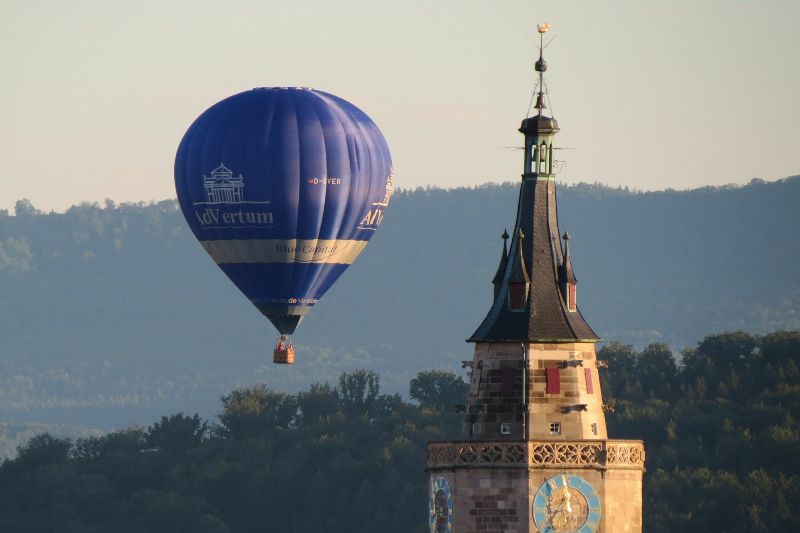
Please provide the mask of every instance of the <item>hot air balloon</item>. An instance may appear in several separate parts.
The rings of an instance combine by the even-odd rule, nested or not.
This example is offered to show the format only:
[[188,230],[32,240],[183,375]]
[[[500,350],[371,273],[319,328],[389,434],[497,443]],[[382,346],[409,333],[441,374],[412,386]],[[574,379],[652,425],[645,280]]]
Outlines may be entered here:
[[258,88],[228,97],[205,111],[192,123],[178,147],[175,164],[175,182],[179,203],[187,223],[202,246],[236,286],[269,319],[281,335],[274,351],[274,362],[292,364],[294,357],[290,336],[307,313],[358,256],[381,223],[392,193],[392,163],[387,143],[375,123],[358,107],[332,94],[308,88]]

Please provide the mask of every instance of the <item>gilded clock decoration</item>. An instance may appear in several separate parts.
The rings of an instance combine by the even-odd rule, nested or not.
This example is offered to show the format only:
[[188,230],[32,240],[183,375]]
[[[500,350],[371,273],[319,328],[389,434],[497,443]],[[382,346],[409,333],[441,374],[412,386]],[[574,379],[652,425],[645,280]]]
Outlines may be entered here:
[[585,479],[573,474],[562,474],[551,478],[541,485],[535,496],[532,509],[535,524],[541,533],[593,533],[598,528],[600,520],[600,500],[593,488]]
[[429,504],[429,525],[431,533],[452,533],[453,519],[453,504],[452,493],[448,482],[445,477],[439,477],[432,483]]

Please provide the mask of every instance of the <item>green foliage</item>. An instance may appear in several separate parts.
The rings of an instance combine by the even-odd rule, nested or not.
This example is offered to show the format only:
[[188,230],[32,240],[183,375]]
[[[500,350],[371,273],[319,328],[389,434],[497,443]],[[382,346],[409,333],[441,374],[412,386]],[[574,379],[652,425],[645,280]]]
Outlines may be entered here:
[[467,394],[468,386],[461,377],[457,377],[447,371],[435,370],[417,373],[417,377],[411,380],[409,396],[418,402],[421,406],[438,409],[450,409],[458,403],[463,403]]
[[[269,530],[277,532],[326,531],[409,533],[424,530],[427,492],[424,469],[426,441],[443,437],[439,413],[404,402],[398,395],[381,394],[379,376],[372,371],[358,370],[340,375],[337,387],[319,383],[295,395],[275,391],[261,385],[237,389],[222,397],[222,411],[213,427],[196,415],[165,415],[146,429],[136,428],[80,439],[75,444],[43,434],[21,446],[17,457],[0,465],[0,531],[76,532],[117,531],[124,533],[189,532],[227,533]],[[459,383],[454,375],[438,372],[435,377],[443,383]]]
[[797,370],[800,365],[800,332],[778,331],[761,337],[740,331],[707,336],[696,348],[684,351],[679,366],[666,346],[654,343],[640,351],[617,343],[606,345],[598,353],[598,358],[608,360],[609,369],[603,380],[605,395],[616,404],[615,412],[607,416],[609,434],[615,437],[643,439],[648,449],[647,472],[645,479],[645,530],[654,532],[683,531],[735,531],[800,531],[800,520],[792,510],[800,507],[800,461],[796,455],[800,445],[800,388]]
[[48,466],[66,461],[72,443],[68,440],[55,438],[46,433],[31,438],[27,444],[18,448],[18,457],[14,464],[22,471],[26,471]]
[[39,210],[34,207],[29,199],[19,199],[15,204],[15,216],[24,217],[26,216],[41,215],[42,211]]
[[354,414],[359,414],[369,412],[378,397],[379,387],[379,376],[374,372],[363,370],[355,370],[357,371],[341,375],[339,379],[339,393],[340,399],[345,407],[345,411]]
[[[426,531],[426,475],[424,471],[426,441],[460,438],[461,416],[453,413],[452,403],[463,403],[467,385],[456,375],[440,371],[419,372],[410,382],[411,403],[381,391],[378,374],[360,369],[340,376],[336,386],[323,383],[293,395],[258,385],[237,389],[222,397],[222,410],[213,426],[196,415],[166,415],[145,429],[135,428],[71,441],[41,434],[19,448],[17,457],[0,465],[0,532],[184,532],[231,533],[255,531],[357,533],[361,532],[420,533]],[[643,439],[647,447],[647,472],[644,479],[644,530],[650,532],[787,532],[800,530],[800,458],[800,388],[797,370],[800,365],[800,332],[779,331],[763,336],[734,332],[708,336],[693,349],[683,353],[680,364],[666,345],[654,343],[641,350],[613,342],[599,350],[599,358],[609,362],[602,378],[606,400],[617,407],[607,418],[612,437]]]
[[296,397],[290,395],[270,390],[265,385],[259,385],[251,388],[235,390],[228,395],[222,397],[223,413],[219,416],[223,431],[231,437],[241,439],[257,438],[277,429],[285,429],[290,427],[295,420],[297,409]]
[[162,416],[161,420],[148,428],[147,437],[147,442],[149,446],[175,454],[179,454],[200,444],[209,429],[208,423],[204,421],[196,414],[191,417],[180,414],[169,416]]

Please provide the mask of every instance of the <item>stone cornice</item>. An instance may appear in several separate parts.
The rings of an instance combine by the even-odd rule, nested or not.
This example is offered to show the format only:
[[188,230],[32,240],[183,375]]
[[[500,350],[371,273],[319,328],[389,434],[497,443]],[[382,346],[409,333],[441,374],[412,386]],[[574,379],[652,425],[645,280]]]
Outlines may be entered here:
[[581,468],[600,469],[625,469],[644,470],[645,454],[643,442],[634,440],[578,440],[576,441],[453,441],[429,443],[427,449],[427,469],[432,470],[463,468],[519,468],[552,469],[560,470]]

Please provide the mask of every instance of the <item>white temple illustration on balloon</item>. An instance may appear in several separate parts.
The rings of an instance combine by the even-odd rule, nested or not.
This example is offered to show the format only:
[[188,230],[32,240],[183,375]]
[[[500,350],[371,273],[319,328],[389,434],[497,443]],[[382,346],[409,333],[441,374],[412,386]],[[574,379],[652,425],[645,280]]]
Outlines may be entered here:
[[237,176],[233,176],[233,171],[227,168],[222,161],[219,166],[212,171],[210,175],[203,175],[204,188],[207,202],[212,203],[239,203],[243,202],[244,177],[240,174]]

